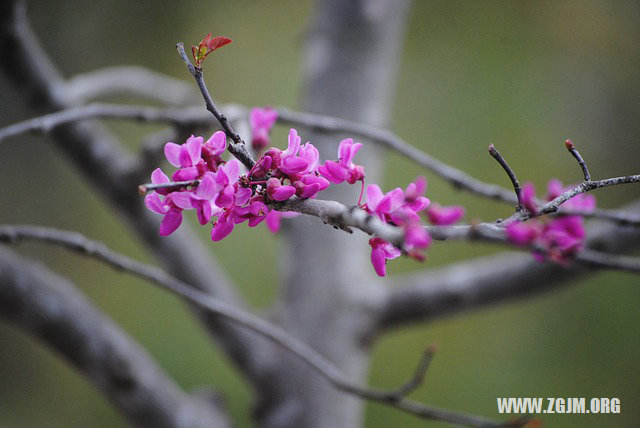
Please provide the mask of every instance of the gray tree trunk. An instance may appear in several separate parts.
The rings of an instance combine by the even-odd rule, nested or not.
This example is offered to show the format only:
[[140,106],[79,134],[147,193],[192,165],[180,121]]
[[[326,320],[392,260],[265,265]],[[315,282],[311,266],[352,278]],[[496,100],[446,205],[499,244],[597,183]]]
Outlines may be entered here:
[[[370,248],[365,237],[332,230],[315,219],[299,217],[287,225],[287,242],[283,257],[284,291],[274,318],[288,330],[334,362],[354,382],[365,383],[369,359],[369,344],[385,291],[375,280],[369,261]],[[306,111],[330,115],[378,126],[387,126],[393,96],[398,59],[401,52],[409,1],[383,0],[359,1],[325,0],[318,2],[305,52],[304,76],[305,80],[303,106]],[[261,391],[258,417],[262,427],[357,427],[362,425],[363,405],[360,400],[338,392],[309,369],[283,353],[275,375]],[[368,183],[378,181],[381,174],[381,149],[366,144],[356,157],[356,163],[365,165]],[[303,141],[311,140],[319,149],[322,159],[336,159],[340,139],[302,132]],[[359,183],[353,186],[343,183],[322,194],[324,198],[341,201],[351,205],[356,203],[360,189]]]

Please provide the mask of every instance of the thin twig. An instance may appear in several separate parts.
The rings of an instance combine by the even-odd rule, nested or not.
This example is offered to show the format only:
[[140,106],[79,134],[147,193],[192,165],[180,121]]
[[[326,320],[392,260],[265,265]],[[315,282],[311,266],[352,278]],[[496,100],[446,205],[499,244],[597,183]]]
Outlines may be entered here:
[[495,147],[493,143],[491,143],[488,149],[491,156],[500,164],[507,174],[512,184],[518,203],[517,207],[517,211],[522,211],[521,189],[520,185],[514,172],[500,153]]
[[594,181],[586,181],[563,193],[551,201],[543,205],[533,216],[536,216],[553,213],[557,212],[561,204],[578,195],[594,189],[616,185],[640,182],[640,175],[629,175],[627,176],[617,177]]
[[181,181],[165,183],[146,183],[139,186],[138,190],[140,194],[144,194],[150,191],[161,189],[174,190],[182,189],[192,187],[196,187],[200,184],[200,180],[192,180],[188,181]]
[[436,345],[430,345],[424,352],[421,360],[416,369],[412,378],[406,383],[390,393],[389,398],[398,400],[406,396],[423,384],[426,373],[429,368],[434,355],[437,349]]
[[178,53],[187,66],[188,70],[194,78],[204,99],[207,108],[219,122],[226,134],[234,143],[228,145],[228,150],[249,170],[254,166],[255,161],[250,154],[245,143],[239,135],[233,128],[229,122],[228,118],[217,108],[205,84],[203,76],[202,69],[194,66],[189,59],[184,49],[183,43],[179,42],[176,46]]
[[578,162],[583,172],[585,182],[586,181],[590,181],[591,179],[589,171],[586,163],[578,151],[575,147],[574,143],[569,139],[565,140],[565,145],[567,149],[571,154]]
[[588,210],[563,207],[562,209],[555,213],[555,215],[564,216],[570,215],[575,216],[579,216],[589,218],[605,220],[616,223],[622,226],[627,226],[640,227],[640,215],[627,212],[623,210],[602,209]]
[[[158,268],[144,264],[108,249],[103,243],[91,240],[79,233],[64,231],[52,228],[21,225],[14,226],[0,226],[0,241],[14,244],[27,240],[33,240],[61,246],[99,260],[117,270],[123,271],[148,280],[192,303],[208,311],[245,327],[272,341],[299,358],[338,389],[364,399],[374,401],[400,409],[421,417],[474,427],[503,426],[521,426],[524,421],[517,421],[504,424],[474,416],[428,406],[402,398],[397,393],[375,389],[348,382],[338,367],[304,343],[281,328],[269,323],[258,317],[233,306],[223,300],[217,299],[188,285],[170,276]],[[424,359],[417,372],[422,376],[426,368],[421,368],[426,365]]]
[[0,141],[18,135],[29,132],[36,133],[47,133],[59,126],[70,123],[92,118],[132,119],[147,122],[169,123],[180,127],[195,127],[210,126],[214,123],[200,107],[170,108],[162,108],[143,106],[135,106],[101,103],[93,103],[83,106],[75,107],[26,120],[0,129]]
[[444,179],[457,188],[466,190],[481,196],[509,203],[516,203],[516,199],[511,191],[500,186],[484,182],[473,177],[462,171],[435,158],[423,151],[407,143],[391,131],[351,121],[333,117],[303,112],[297,112],[282,108],[277,108],[278,114],[277,123],[295,125],[318,131],[344,134],[348,134],[352,136],[365,138],[370,141],[387,147],[399,153],[414,162],[430,170]]

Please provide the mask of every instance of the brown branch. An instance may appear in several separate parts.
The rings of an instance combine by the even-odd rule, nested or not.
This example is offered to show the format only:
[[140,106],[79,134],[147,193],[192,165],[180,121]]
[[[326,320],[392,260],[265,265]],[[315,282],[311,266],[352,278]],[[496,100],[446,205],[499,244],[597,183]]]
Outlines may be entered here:
[[488,149],[490,154],[501,166],[507,174],[512,184],[517,200],[517,204],[516,211],[522,211],[521,187],[514,172],[500,153],[495,147],[492,142]]
[[574,143],[569,139],[565,140],[565,145],[567,149],[571,154],[578,162],[583,172],[585,182],[586,181],[590,181],[591,179],[589,171],[586,163],[578,151],[575,147]]
[[18,256],[6,249],[0,247],[0,316],[41,340],[62,356],[93,384],[108,399],[115,405],[132,424],[142,427],[225,427],[229,425],[226,415],[209,403],[188,395],[154,362],[150,355],[112,321],[89,302],[71,282],[41,265]]
[[96,259],[117,270],[123,271],[145,279],[199,307],[244,327],[266,338],[296,356],[339,390],[352,394],[358,397],[388,405],[425,418],[445,421],[462,425],[478,427],[497,426],[521,426],[523,421],[511,422],[507,425],[479,417],[424,405],[402,398],[422,381],[434,349],[429,349],[417,369],[413,378],[399,389],[391,392],[366,387],[349,382],[337,366],[304,343],[277,326],[269,323],[252,314],[202,292],[170,276],[158,268],[138,262],[130,258],[110,250],[101,242],[91,240],[78,233],[43,227],[18,225],[16,226],[0,226],[0,241],[13,244],[26,240],[33,240],[60,246]]
[[234,156],[249,170],[255,165],[255,161],[250,154],[245,143],[242,139],[239,134],[235,132],[228,119],[216,106],[205,84],[202,69],[195,67],[189,59],[184,49],[184,44],[181,42],[176,45],[178,53],[187,66],[188,70],[194,78],[204,99],[207,110],[210,111],[220,124],[228,137],[233,141],[228,147],[229,152]]

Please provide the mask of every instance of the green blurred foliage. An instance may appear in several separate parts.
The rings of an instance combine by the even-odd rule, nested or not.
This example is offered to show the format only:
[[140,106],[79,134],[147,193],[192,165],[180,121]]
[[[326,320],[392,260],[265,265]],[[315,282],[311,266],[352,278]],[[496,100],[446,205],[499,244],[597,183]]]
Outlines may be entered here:
[[[405,140],[484,180],[507,185],[506,177],[485,151],[489,142],[495,143],[523,181],[532,181],[541,189],[553,175],[567,182],[580,180],[579,168],[562,147],[565,137],[573,138],[597,178],[638,172],[640,31],[640,8],[636,1],[571,1],[442,1],[416,1],[411,12],[394,109],[393,127]],[[554,293],[391,332],[376,343],[370,378],[372,385],[394,387],[409,377],[425,345],[437,341],[440,349],[425,384],[412,397],[437,405],[497,417],[496,396],[579,397],[620,397],[623,413],[610,416],[541,416],[548,426],[570,427],[635,426],[640,415],[639,372],[640,337],[637,326],[638,279],[625,273],[594,274]],[[253,105],[282,105],[295,108],[299,101],[304,36],[314,5],[308,1],[106,1],[32,0],[30,16],[41,41],[65,76],[113,65],[139,64],[188,81],[188,75],[172,49],[177,41],[195,45],[209,31],[234,38],[234,43],[207,59],[208,84],[218,100]],[[145,347],[186,390],[212,385],[224,395],[237,426],[250,426],[251,396],[249,388],[214,347],[182,303],[151,286],[55,248],[27,244],[18,250],[43,261],[73,281]],[[3,179],[0,222],[45,224],[75,230],[106,242],[112,248],[146,261],[150,257],[113,212],[46,138],[23,136],[0,144],[0,165]],[[83,378],[47,349],[3,321],[0,326],[0,427],[126,427],[125,422]],[[251,304],[258,308],[267,305],[278,291],[278,239],[265,232],[241,229],[222,244],[209,245]],[[464,204],[468,209],[467,218],[488,220],[509,215],[510,208],[462,193],[398,155],[390,154],[384,187],[403,186],[419,173],[428,176],[430,198],[446,204]],[[426,266],[435,266],[501,250],[492,245],[433,244]],[[0,83],[0,127],[28,117],[26,103],[2,77]],[[422,426],[421,420],[378,405],[367,405],[367,427]],[[600,206],[614,207],[640,195],[636,185],[598,191]],[[111,123],[132,150],[137,150],[142,136],[158,127]],[[391,263],[391,273],[424,268],[410,260]]]

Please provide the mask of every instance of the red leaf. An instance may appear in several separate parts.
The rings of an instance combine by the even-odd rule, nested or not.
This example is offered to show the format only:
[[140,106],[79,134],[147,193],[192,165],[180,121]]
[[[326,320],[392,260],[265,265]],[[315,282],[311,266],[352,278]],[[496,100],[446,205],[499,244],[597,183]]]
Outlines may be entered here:
[[212,51],[224,46],[232,42],[232,39],[222,36],[216,36],[211,39],[207,43],[207,47]]

